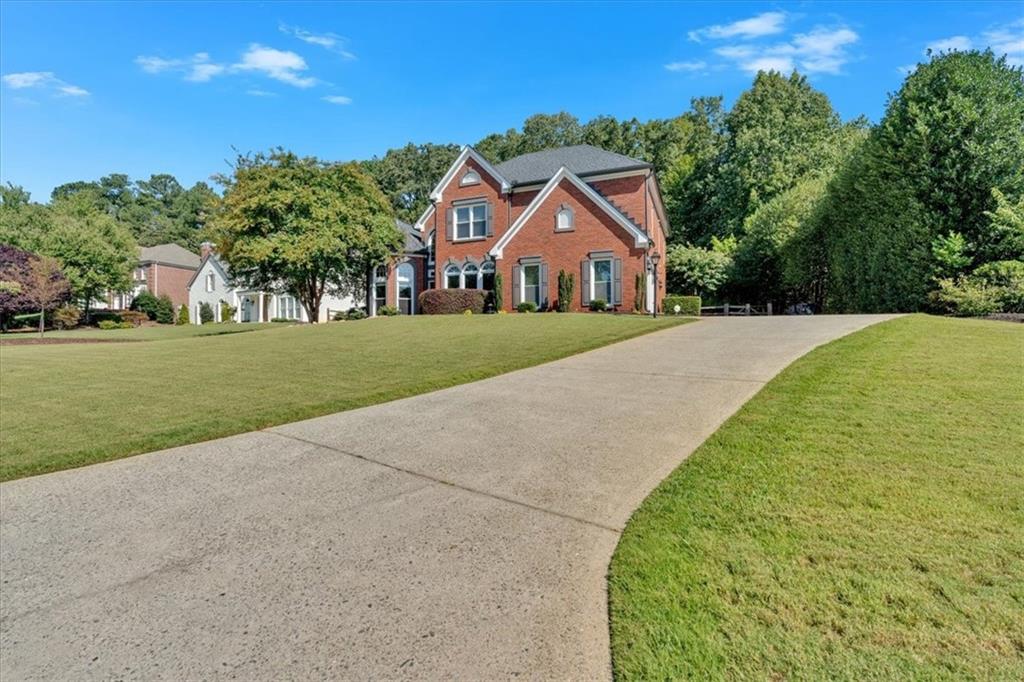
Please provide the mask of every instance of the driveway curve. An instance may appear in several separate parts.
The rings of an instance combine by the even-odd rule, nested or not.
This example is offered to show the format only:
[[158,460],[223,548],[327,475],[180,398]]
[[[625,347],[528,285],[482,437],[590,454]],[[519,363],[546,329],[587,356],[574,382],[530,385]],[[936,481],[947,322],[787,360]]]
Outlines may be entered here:
[[0,485],[0,678],[84,679],[315,678],[601,679],[610,677],[605,580],[607,565],[630,513],[663,478],[778,371],[814,347],[884,319],[880,315],[706,319],[548,364],[416,397],[236,436]]

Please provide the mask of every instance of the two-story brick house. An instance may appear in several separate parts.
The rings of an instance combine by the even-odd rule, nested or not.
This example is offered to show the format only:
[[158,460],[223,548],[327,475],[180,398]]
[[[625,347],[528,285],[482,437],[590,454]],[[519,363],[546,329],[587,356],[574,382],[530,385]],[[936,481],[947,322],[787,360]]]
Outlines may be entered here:
[[[374,276],[378,291],[394,306],[401,286],[399,275],[414,283],[414,292],[407,291],[408,312],[416,313],[415,298],[424,287],[493,289],[497,272],[502,274],[504,308],[512,311],[521,301],[531,301],[541,309],[556,305],[558,271],[575,274],[576,284],[570,310],[588,310],[592,301],[599,298],[616,310],[633,310],[638,276],[646,291],[647,310],[664,296],[664,277],[655,284],[650,255],[664,252],[669,228],[652,165],[584,144],[523,155],[494,166],[469,146],[465,147],[430,195],[432,203],[409,232],[422,247],[417,253],[409,246],[394,266],[379,269]],[[371,290],[370,311],[378,297]]]

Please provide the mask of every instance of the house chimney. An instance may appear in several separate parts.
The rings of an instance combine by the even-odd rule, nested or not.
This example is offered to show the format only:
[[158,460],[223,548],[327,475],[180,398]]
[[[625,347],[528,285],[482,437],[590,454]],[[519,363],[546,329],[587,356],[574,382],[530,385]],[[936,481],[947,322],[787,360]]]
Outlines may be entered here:
[[213,253],[214,249],[214,244],[208,241],[205,241],[200,244],[200,253],[201,259],[205,260],[209,256]]

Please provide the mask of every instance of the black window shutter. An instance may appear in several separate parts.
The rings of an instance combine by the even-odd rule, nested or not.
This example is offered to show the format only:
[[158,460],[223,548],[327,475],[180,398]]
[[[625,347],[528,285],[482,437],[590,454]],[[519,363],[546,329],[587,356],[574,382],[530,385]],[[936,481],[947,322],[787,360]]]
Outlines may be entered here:
[[521,276],[521,268],[518,264],[512,267],[512,283],[513,307],[518,306],[521,301],[521,286],[520,282]]
[[449,207],[446,211],[446,241],[453,241],[454,236],[453,231],[453,209]]
[[486,207],[486,236],[489,237],[493,236],[493,205],[491,202],[487,202]]
[[582,304],[584,308],[589,307],[590,303],[590,259],[584,259],[581,263],[581,284]]
[[615,258],[613,261],[613,305],[621,305],[622,301],[622,262],[621,258]]
[[545,263],[541,263],[540,268],[540,287],[541,289],[539,299],[540,299],[541,307],[546,308],[548,305],[548,265]]

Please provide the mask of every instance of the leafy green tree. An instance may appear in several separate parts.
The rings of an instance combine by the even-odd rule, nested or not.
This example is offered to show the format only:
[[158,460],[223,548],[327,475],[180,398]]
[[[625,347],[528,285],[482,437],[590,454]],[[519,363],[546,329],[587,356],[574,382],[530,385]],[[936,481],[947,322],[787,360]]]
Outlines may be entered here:
[[736,240],[730,237],[725,240],[714,239],[711,248],[680,244],[670,246],[667,251],[666,262],[666,282],[668,290],[675,293],[689,293],[702,296],[718,291],[727,280],[733,265],[733,253],[736,247]]
[[830,188],[827,240],[829,246],[830,302],[834,309],[865,311],[917,310],[927,307],[937,260],[931,246],[935,238],[958,232],[969,246],[965,253],[971,260],[968,271],[990,260],[1013,258],[1013,242],[1000,219],[994,225],[991,214],[1001,211],[996,196],[1004,196],[1003,210],[1019,201],[1024,191],[1024,81],[1021,68],[1008,66],[1004,58],[996,59],[991,52],[949,52],[917,67],[891,99],[882,120]]
[[317,320],[320,303],[326,291],[343,292],[359,289],[369,269],[385,261],[402,246],[403,237],[395,225],[390,203],[371,178],[356,163],[328,164],[278,149],[266,154],[239,158],[232,176],[219,178],[226,188],[223,204],[210,222],[221,257],[230,265],[232,278],[256,289],[286,291],[297,297],[313,322]]
[[409,143],[403,147],[389,150],[383,157],[364,162],[364,168],[371,175],[390,202],[396,216],[407,222],[415,222],[430,204],[429,194],[459,153],[460,147],[454,144],[440,145],[432,144],[416,145]]
[[175,322],[176,325],[186,325],[190,324],[190,315],[188,305],[182,304],[179,308]]

